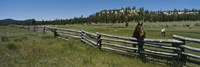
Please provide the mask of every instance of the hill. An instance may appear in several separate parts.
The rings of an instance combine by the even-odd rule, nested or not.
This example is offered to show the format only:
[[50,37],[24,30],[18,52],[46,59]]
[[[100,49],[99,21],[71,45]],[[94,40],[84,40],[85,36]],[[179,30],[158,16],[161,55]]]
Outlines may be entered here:
[[14,23],[19,22],[18,20],[8,19],[2,19],[4,20],[0,20],[0,25],[5,25]]
[[32,22],[33,20],[34,19],[21,20],[8,19],[3,19],[1,20],[0,21],[0,25],[4,25],[13,24],[28,24]]
[[92,14],[84,18],[82,14],[80,17],[76,17],[69,19],[58,19],[51,21],[40,21],[37,23],[36,23],[37,25],[48,24],[58,25],[73,24],[84,24],[101,23],[126,23],[134,21],[151,22],[169,22],[186,21],[199,21],[200,19],[200,9],[185,9],[179,10],[177,9],[165,11],[161,10],[157,11],[150,11],[152,10],[145,9],[142,7],[138,8],[134,7],[128,7],[124,8],[118,9],[102,10],[100,11]]

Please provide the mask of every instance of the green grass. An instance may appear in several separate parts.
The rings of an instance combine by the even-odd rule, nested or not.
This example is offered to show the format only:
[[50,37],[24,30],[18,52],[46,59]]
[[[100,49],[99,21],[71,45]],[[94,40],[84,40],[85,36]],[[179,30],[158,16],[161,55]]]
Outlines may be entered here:
[[[169,22],[152,23],[147,22],[145,23],[144,24],[144,29],[146,33],[147,38],[159,38],[166,39],[171,38],[172,40],[172,36],[173,34],[180,35],[190,37],[196,38],[200,38],[200,30],[199,32],[200,28],[200,27],[192,27],[192,29],[190,29],[187,27],[181,25],[187,24],[191,24],[191,25],[196,23],[200,23],[200,22],[194,21],[196,22],[192,22],[186,21],[188,22],[173,22],[175,23]],[[57,27],[73,29],[80,30],[84,30],[95,33],[97,32],[109,34],[122,36],[131,37],[134,30],[134,26],[135,27],[137,23],[129,23],[129,27],[127,28],[125,28],[125,23],[120,23],[116,24],[101,24],[85,25],[54,25]],[[166,37],[162,37],[160,34],[160,30],[163,28],[166,28]],[[165,25],[175,25],[177,26],[173,26],[165,27]],[[161,25],[163,26],[160,26]],[[181,26],[178,26],[179,25]]]
[[[191,22],[193,21],[188,21],[184,22],[170,22],[154,23],[150,23],[148,22],[144,23],[144,29],[146,33],[146,38],[157,39],[173,39],[172,35],[174,35],[174,34],[183,36],[187,37],[196,38],[200,39],[200,27],[194,27],[193,24],[198,23],[200,23],[199,21]],[[114,35],[122,36],[131,37],[132,34],[137,23],[134,23],[130,22],[128,28],[125,28],[125,23],[111,24],[100,24],[84,25],[59,25],[55,27],[58,27],[67,28],[79,30],[84,30],[95,33],[97,32],[109,34]],[[197,43],[190,42],[186,42],[186,45],[189,46],[193,47],[200,48],[199,44]],[[160,31],[162,28],[166,28],[166,37],[164,37],[160,35]],[[195,52],[187,50],[186,51],[186,52],[193,53],[199,55],[200,55],[200,53],[199,52]],[[183,25],[189,24],[193,26],[192,27],[191,29],[188,29],[190,28]],[[157,48],[156,48],[146,47],[156,50],[161,50]],[[188,63],[189,66],[198,66],[196,65],[195,65]],[[170,27],[166,27],[167,24]],[[169,52],[173,52],[172,50]],[[170,45],[172,44],[167,44]],[[168,49],[167,51],[169,51]]]
[[[0,29],[0,66],[3,67],[57,67],[161,67],[161,65],[150,62],[144,63],[142,61],[135,57],[126,56],[112,52],[102,51],[99,50],[82,43],[78,40],[64,40],[56,38],[54,38],[52,34],[42,34],[42,32],[35,32],[17,28],[6,26],[1,26]],[[171,23],[167,22],[159,23],[144,23],[144,30],[145,28],[147,38],[158,39],[172,39],[172,35],[175,34],[189,37],[198,38],[200,39],[200,27],[192,27],[192,29],[182,26],[185,24],[191,24],[200,23],[198,22],[193,22],[187,21],[185,22],[181,22]],[[58,27],[73,29],[80,30],[84,30],[95,33],[97,32],[109,34],[122,36],[131,37],[132,34],[136,23],[129,23],[129,27],[125,29],[125,24],[123,23],[119,23],[121,24],[103,24],[81,25],[55,25]],[[169,25],[170,26],[166,28],[167,33],[166,37],[164,37],[160,35],[160,31],[165,25]],[[199,44],[195,43],[187,42],[186,45],[194,47],[200,48]],[[195,67],[198,65],[192,65],[194,64],[187,63],[190,66]],[[200,55],[200,53],[196,52],[191,52],[199,55]],[[151,49],[155,49],[157,48],[153,48]]]
[[18,29],[13,27],[3,26],[1,26],[0,29],[0,67],[160,67],[160,65],[152,63],[144,63],[140,60],[136,58],[122,55],[118,54],[112,52],[102,51],[99,50],[89,46],[77,40],[64,40],[52,37],[54,36],[50,34],[42,34],[42,32],[35,32],[22,29]]

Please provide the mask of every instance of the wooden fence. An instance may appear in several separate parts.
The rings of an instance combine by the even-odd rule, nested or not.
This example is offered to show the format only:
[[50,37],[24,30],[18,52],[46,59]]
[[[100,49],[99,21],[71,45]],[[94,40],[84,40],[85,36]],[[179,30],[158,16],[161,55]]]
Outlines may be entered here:
[[[200,52],[200,49],[188,46],[186,46],[186,41],[198,43],[200,43],[200,39],[197,39],[185,37],[177,35],[173,35],[173,38],[175,39],[145,39],[142,41],[136,39],[136,38],[117,36],[107,34],[99,33],[92,33],[82,30],[76,30],[63,28],[59,28],[44,26],[28,26],[16,25],[15,26],[21,28],[19,29],[24,29],[38,31],[43,31],[43,33],[49,32],[53,33],[55,37],[58,37],[64,39],[73,39],[71,38],[77,39],[91,46],[100,49],[98,50],[103,50],[112,51],[128,55],[133,56],[139,56],[137,57],[144,61],[148,61],[147,59],[155,61],[163,60],[167,60],[167,62],[175,65],[178,66],[186,65],[187,62],[196,64],[200,65],[200,56],[197,54],[200,54],[200,53],[194,54],[192,53],[194,52],[186,52],[185,50],[193,51],[196,52]],[[133,47],[133,45],[137,45],[137,47]],[[155,59],[160,59],[158,60],[153,60]],[[191,59],[189,58],[192,57]]]

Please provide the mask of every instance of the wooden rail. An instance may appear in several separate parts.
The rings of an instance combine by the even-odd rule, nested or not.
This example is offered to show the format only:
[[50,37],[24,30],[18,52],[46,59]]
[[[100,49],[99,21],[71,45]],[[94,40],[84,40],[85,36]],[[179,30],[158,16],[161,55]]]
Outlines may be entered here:
[[181,51],[179,54],[182,58],[180,59],[184,62],[189,62],[193,63],[200,65],[199,62],[200,64],[200,61],[197,61],[189,58],[187,57],[191,57],[195,58],[200,59],[200,56],[198,55],[192,54],[194,53],[188,53],[184,51],[186,50],[195,51],[196,52],[200,52],[200,49],[198,48],[187,46],[186,42],[189,41],[189,42],[200,43],[200,39],[193,38],[185,37],[178,35],[173,35],[173,38],[179,40],[183,42],[183,44],[180,44],[176,47],[178,47],[182,50]]
[[183,40],[188,41],[200,43],[200,39],[198,39],[186,37],[181,36],[177,35],[173,35],[174,38],[179,40]]
[[[147,59],[146,57],[152,58],[156,58],[170,60],[176,61],[177,64],[177,62],[181,65],[185,65],[187,61],[188,62],[200,65],[200,61],[198,60],[194,60],[187,57],[190,57],[200,59],[200,56],[192,53],[188,53],[184,51],[187,50],[188,50],[196,52],[200,52],[200,49],[198,48],[187,46],[186,41],[194,42],[196,43],[200,43],[200,39],[185,37],[177,35],[173,35],[173,38],[175,39],[149,39],[147,38],[143,40],[138,40],[135,38],[119,36],[112,35],[101,33],[91,33],[84,30],[77,30],[62,28],[58,28],[46,26],[30,26],[14,25],[17,27],[21,29],[24,29],[38,31],[43,31],[43,33],[48,32],[53,32],[53,33],[55,37],[64,38],[69,38],[69,37],[77,39],[91,46],[99,49],[102,50],[114,51],[120,53],[129,55],[133,55],[142,56],[142,59]],[[153,50],[148,48],[148,47],[154,48],[158,48],[161,50]],[[132,45],[137,45],[137,47],[133,47]],[[163,50],[167,50],[167,51],[163,51]],[[142,47],[145,46],[145,48]],[[168,52],[168,51],[170,51],[172,52]],[[167,45],[164,44],[169,44]]]

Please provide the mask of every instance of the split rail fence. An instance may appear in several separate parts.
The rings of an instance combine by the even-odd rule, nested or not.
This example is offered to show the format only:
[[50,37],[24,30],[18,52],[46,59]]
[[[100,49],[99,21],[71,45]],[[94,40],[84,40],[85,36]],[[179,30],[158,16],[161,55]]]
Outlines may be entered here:
[[[174,64],[178,64],[179,66],[186,65],[186,63],[193,63],[199,65],[200,65],[200,49],[186,45],[187,43],[185,42],[193,42],[198,44],[200,43],[200,39],[196,39],[177,35],[173,35],[173,38],[175,39],[151,39],[137,40],[136,38],[117,36],[107,34],[99,33],[92,33],[82,30],[76,30],[63,28],[59,28],[44,26],[30,26],[14,25],[17,27],[21,29],[24,29],[38,31],[43,31],[43,33],[50,32],[52,32],[53,33],[55,37],[57,37],[65,39],[78,39],[83,42],[91,46],[100,50],[114,51],[115,52],[125,54],[131,56],[137,56],[142,60],[144,61],[148,59],[146,58],[149,58],[149,60],[158,61],[167,60],[168,63]],[[133,47],[133,45],[137,45],[137,47]],[[159,60],[154,60],[154,59],[158,59]],[[193,53],[196,52],[195,54]]]

